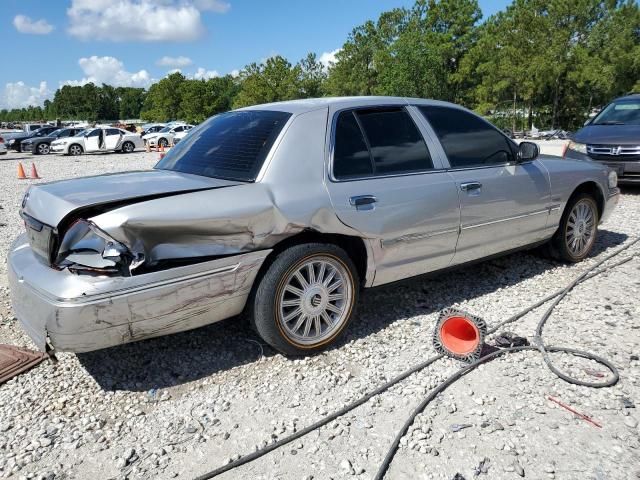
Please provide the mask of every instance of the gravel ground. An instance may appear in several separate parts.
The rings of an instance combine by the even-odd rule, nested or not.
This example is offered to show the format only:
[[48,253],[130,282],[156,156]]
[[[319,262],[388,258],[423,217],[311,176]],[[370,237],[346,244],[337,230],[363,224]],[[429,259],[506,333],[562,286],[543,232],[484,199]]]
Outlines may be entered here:
[[[60,354],[58,364],[48,362],[0,386],[0,477],[62,479],[109,478],[192,478],[306,426],[435,353],[430,341],[438,310],[452,304],[483,317],[492,325],[566,284],[600,258],[640,234],[640,190],[628,190],[610,220],[602,226],[593,258],[573,267],[553,262],[533,253],[519,253],[452,272],[365,292],[352,327],[335,348],[311,358],[292,360],[275,353],[236,318],[189,332],[82,355]],[[545,331],[546,343],[588,350],[612,360],[622,375],[616,387],[595,390],[566,384],[549,372],[536,352],[508,355],[483,366],[453,385],[420,415],[403,441],[386,478],[435,479],[476,478],[499,479],[640,479],[640,376],[638,352],[640,341],[640,258],[580,285],[556,310]],[[265,457],[220,477],[230,479],[310,479],[371,478],[407,415],[433,387],[461,366],[448,358],[438,362],[338,420]],[[36,157],[39,173],[45,181],[108,171],[148,168],[157,161],[157,154],[138,153],[130,155],[91,155],[78,158]],[[0,159],[0,257],[5,258],[8,246],[22,228],[17,212],[27,181],[15,180],[17,153]],[[0,342],[30,346],[12,315],[6,285],[6,266],[0,263]],[[597,380],[603,367],[574,357],[553,355],[560,367],[584,379]],[[512,332],[532,338],[541,308],[509,328]],[[549,394],[602,424],[598,429],[547,400]]]

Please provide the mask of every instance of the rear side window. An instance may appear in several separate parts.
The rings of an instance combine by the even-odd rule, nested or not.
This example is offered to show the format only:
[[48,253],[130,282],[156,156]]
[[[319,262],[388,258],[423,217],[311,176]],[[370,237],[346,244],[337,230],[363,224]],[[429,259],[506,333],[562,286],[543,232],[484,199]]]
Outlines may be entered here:
[[369,150],[367,146],[355,116],[355,112],[350,111],[340,113],[336,124],[334,162],[333,170],[335,178],[340,179],[344,179],[371,176],[373,173],[373,166]]
[[106,130],[106,135],[110,136],[113,135],[120,135],[122,132],[118,129],[111,128]]
[[211,177],[242,181],[254,181],[275,140],[290,117],[290,113],[274,111],[258,111],[250,110],[223,113],[212,117],[200,125],[173,148],[169,152],[154,168],[158,169],[169,170]]
[[427,119],[438,137],[453,168],[460,168],[503,164],[513,162],[515,158],[511,145],[507,138],[491,125],[474,115],[463,110],[454,108],[437,106],[421,106],[420,110]]
[[428,149],[419,131],[405,108],[385,108],[361,109],[341,113],[336,124],[334,163],[334,178],[341,179],[417,172],[432,169],[433,165]]

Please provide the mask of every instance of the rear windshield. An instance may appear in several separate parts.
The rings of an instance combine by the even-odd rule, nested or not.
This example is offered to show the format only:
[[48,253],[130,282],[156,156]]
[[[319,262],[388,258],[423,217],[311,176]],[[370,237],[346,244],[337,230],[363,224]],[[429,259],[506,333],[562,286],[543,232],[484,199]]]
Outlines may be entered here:
[[290,113],[273,111],[257,111],[252,110],[229,112],[214,116],[195,128],[156,165],[156,169],[169,170],[211,177],[250,182],[254,181],[276,138],[291,115]]

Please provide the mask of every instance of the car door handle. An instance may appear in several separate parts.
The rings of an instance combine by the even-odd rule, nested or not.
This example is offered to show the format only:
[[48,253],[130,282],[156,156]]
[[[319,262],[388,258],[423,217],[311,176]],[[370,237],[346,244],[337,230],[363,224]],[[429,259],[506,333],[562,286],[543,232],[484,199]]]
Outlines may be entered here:
[[463,191],[467,191],[466,192],[474,190],[479,190],[482,186],[483,185],[479,182],[473,181],[474,182],[469,182],[461,183],[459,188]]
[[371,210],[375,208],[375,203],[377,202],[377,198],[372,195],[361,195],[355,196],[350,197],[349,201],[351,205],[356,207],[356,209],[361,210]]

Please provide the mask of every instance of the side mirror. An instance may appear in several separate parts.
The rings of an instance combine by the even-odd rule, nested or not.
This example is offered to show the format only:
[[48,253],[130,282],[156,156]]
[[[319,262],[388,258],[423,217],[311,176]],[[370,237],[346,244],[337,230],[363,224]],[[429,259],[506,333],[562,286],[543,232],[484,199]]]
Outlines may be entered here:
[[538,157],[539,153],[539,149],[538,145],[532,142],[520,142],[518,150],[518,162],[531,161]]

